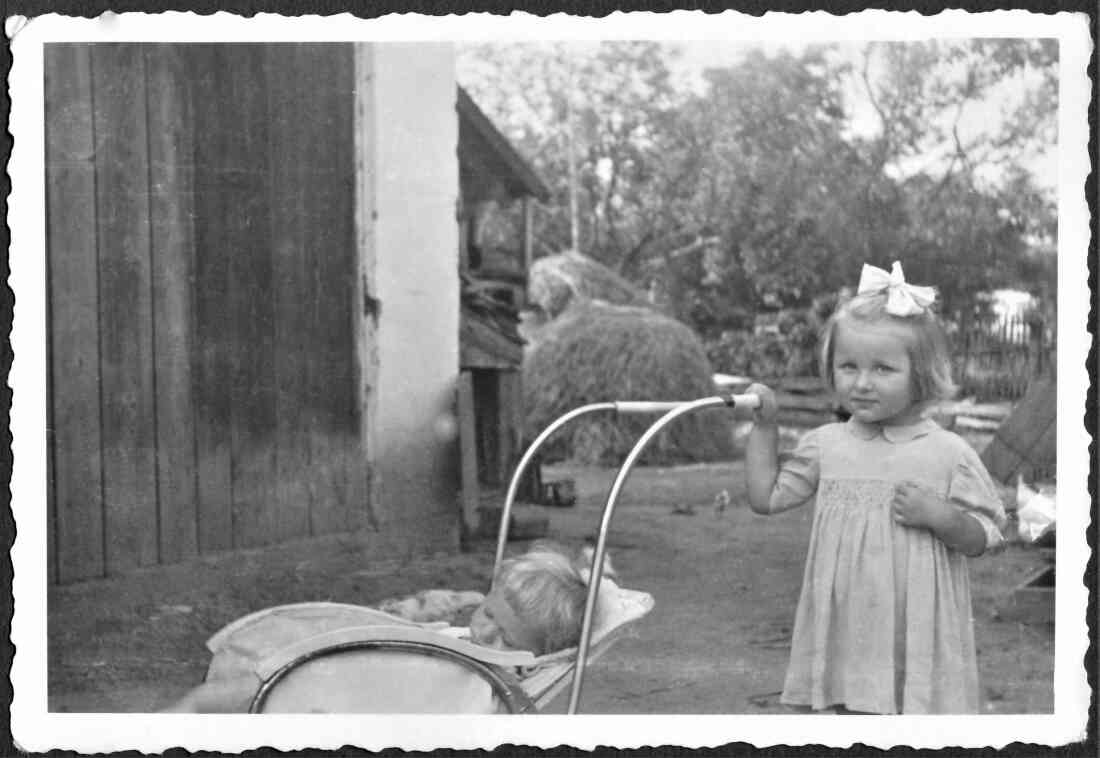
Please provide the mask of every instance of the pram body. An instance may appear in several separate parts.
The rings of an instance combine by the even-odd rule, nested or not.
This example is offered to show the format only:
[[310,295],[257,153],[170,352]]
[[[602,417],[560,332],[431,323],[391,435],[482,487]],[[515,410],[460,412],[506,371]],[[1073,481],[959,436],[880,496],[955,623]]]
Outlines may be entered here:
[[[415,623],[364,606],[320,602],[277,606],[243,617],[219,631],[206,643],[213,656],[206,677],[207,682],[251,676],[255,686],[251,712],[476,713],[532,713],[545,706],[564,688],[575,659],[576,648],[538,657],[527,651],[494,650],[467,641],[458,635],[463,631],[442,623]],[[601,594],[600,623],[592,638],[597,655],[610,648],[629,622],[639,619],[653,607],[653,599],[647,593],[619,588],[607,581]]]
[[498,539],[495,568],[500,566],[506,542],[510,512],[521,477],[540,446],[559,427],[585,413],[608,410],[623,413],[666,413],[644,433],[621,467],[607,500],[589,575],[589,589],[579,647],[539,657],[524,651],[499,651],[472,644],[441,624],[418,624],[367,607],[337,603],[304,603],[265,609],[229,624],[206,643],[213,654],[206,680],[254,677],[255,691],[249,709],[250,713],[530,713],[548,704],[572,679],[569,713],[576,712],[585,666],[602,654],[621,636],[627,624],[647,614],[655,601],[647,593],[620,588],[602,575],[607,532],[618,494],[633,463],[650,439],[672,419],[696,409],[721,405],[754,404],[749,396],[725,396],[687,402],[633,402],[592,404],[564,414],[539,435],[520,460],[507,491]]

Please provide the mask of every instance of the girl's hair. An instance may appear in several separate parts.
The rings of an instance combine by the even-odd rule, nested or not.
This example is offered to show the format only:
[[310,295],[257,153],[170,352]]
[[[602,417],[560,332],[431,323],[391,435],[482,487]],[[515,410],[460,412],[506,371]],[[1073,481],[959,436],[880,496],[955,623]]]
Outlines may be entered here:
[[951,375],[951,355],[946,330],[937,315],[928,307],[917,315],[901,317],[886,312],[887,291],[876,291],[857,295],[839,305],[823,327],[820,342],[820,367],[823,380],[831,391],[835,391],[832,363],[837,324],[842,320],[849,319],[865,322],[884,322],[907,327],[914,339],[908,341],[908,353],[911,365],[913,403],[923,407],[952,398],[957,390]]
[[521,620],[534,630],[538,641],[535,655],[541,655],[578,645],[587,595],[587,585],[574,562],[563,553],[547,549],[538,549],[504,561],[494,583],[494,588],[502,591],[504,599]]

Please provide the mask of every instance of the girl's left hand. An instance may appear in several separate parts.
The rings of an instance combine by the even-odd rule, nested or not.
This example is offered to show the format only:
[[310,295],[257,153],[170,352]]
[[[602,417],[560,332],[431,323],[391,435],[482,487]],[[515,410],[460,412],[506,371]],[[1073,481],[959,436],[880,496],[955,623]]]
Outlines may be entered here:
[[950,515],[950,505],[926,486],[910,481],[906,481],[897,485],[891,505],[895,522],[903,526],[927,528],[935,531]]

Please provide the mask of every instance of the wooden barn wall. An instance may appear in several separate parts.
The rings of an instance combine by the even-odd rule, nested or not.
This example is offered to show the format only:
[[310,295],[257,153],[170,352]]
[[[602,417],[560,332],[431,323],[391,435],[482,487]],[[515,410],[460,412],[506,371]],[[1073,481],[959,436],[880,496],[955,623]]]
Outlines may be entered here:
[[94,577],[207,552],[357,528],[365,519],[368,475],[359,427],[352,294],[355,271],[352,50],[351,45],[267,44],[204,45],[46,45],[48,269],[50,298],[51,562],[55,582]]

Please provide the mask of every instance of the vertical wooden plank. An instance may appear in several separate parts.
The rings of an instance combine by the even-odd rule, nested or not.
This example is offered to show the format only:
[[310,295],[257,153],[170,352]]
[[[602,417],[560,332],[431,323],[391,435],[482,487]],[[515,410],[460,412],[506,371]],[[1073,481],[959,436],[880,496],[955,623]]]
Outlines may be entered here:
[[300,51],[309,63],[301,68],[308,78],[306,89],[312,97],[309,124],[312,134],[308,137],[302,154],[312,170],[301,190],[305,196],[305,245],[312,258],[314,277],[312,325],[316,336],[317,353],[310,380],[314,421],[311,445],[314,494],[311,512],[312,531],[317,535],[353,529],[352,501],[360,502],[365,496],[365,463],[358,454],[359,421],[355,387],[353,320],[351,297],[355,262],[353,105],[352,46],[305,44]]
[[229,290],[228,261],[233,252],[226,244],[227,197],[222,188],[228,128],[241,128],[228,120],[223,106],[228,96],[224,70],[229,63],[225,45],[198,44],[184,48],[188,68],[191,72],[194,145],[195,272],[192,294],[194,333],[192,377],[196,444],[196,483],[198,494],[198,548],[201,553],[231,548],[233,535],[230,424],[230,383],[235,344],[228,305]]
[[99,301],[102,386],[103,472],[107,571],[116,572],[157,561],[157,533],[155,451],[156,443],[151,315],[148,161],[143,57],[136,44],[100,44],[92,47],[96,173],[97,234],[101,296]]
[[152,45],[144,47],[148,98],[149,168],[151,213],[156,222],[151,227],[154,364],[156,385],[157,471],[160,517],[160,553],[162,562],[174,562],[197,553],[195,447],[191,386],[191,279],[193,270],[194,240],[192,195],[193,163],[192,129],[186,69],[178,45]]
[[468,370],[460,372],[458,386],[457,409],[459,435],[461,482],[462,522],[466,534],[474,534],[478,525],[478,508],[480,504],[480,497],[474,399],[474,385],[472,372]]
[[300,53],[301,45],[272,45],[266,48],[271,69],[269,109],[270,181],[274,315],[274,362],[277,424],[275,445],[276,487],[272,494],[287,536],[308,536],[310,529],[310,431],[308,410],[303,402],[306,392],[313,335],[305,331],[310,311],[303,286],[314,278],[307,264],[303,218],[305,211],[303,187],[310,169],[303,158],[302,147],[311,136],[304,114],[308,112],[308,94],[301,74],[307,62]]
[[517,306],[520,310],[526,307],[528,300],[528,279],[534,255],[534,199],[525,195],[521,200],[522,208],[522,234],[523,256],[523,290]]
[[497,395],[497,415],[496,419],[497,427],[497,458],[495,467],[497,472],[497,485],[506,483],[511,464],[512,452],[511,415],[510,404],[511,400],[510,379],[512,372],[503,370],[496,372]]
[[49,44],[44,46],[46,120],[47,247],[49,282],[51,456],[53,463],[53,497],[50,505],[56,530],[50,541],[56,545],[57,580],[65,582],[104,574],[99,372],[94,143],[91,90],[91,66],[89,45]]
[[227,150],[223,157],[225,200],[228,206],[225,243],[229,259],[229,313],[235,325],[235,371],[230,389],[232,434],[234,545],[247,547],[269,544],[281,538],[278,514],[272,495],[275,488],[276,397],[273,358],[274,329],[269,182],[266,44],[228,45],[229,60],[226,72],[230,82],[224,106]]
[[500,444],[500,468],[503,485],[510,481],[514,466],[518,461],[519,456],[521,407],[522,403],[521,390],[521,377],[518,369],[500,372],[500,403],[501,421]]
[[501,464],[502,399],[500,392],[499,369],[480,368],[472,370],[473,380],[473,394],[479,475],[485,484],[494,486],[500,484],[502,475]]

